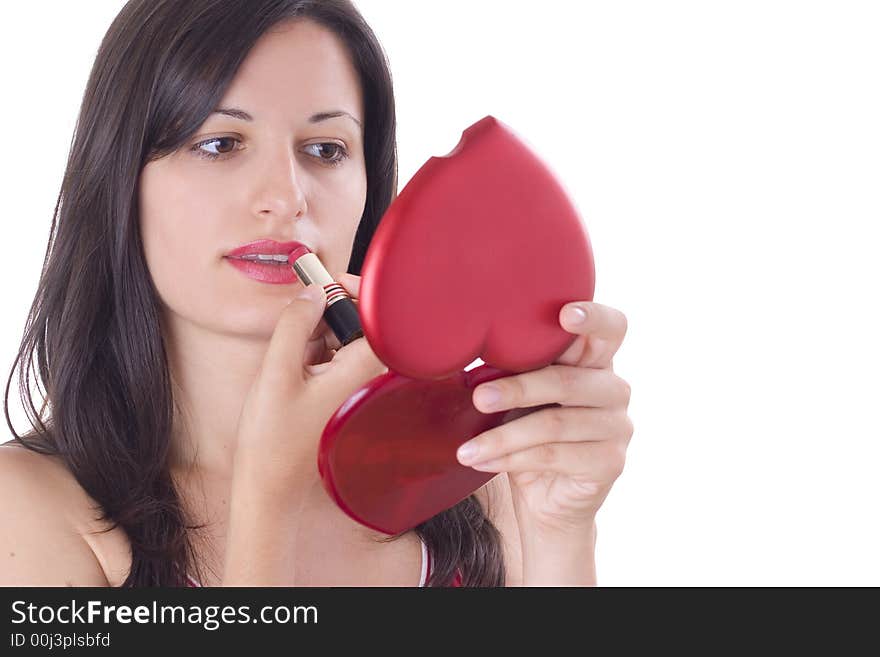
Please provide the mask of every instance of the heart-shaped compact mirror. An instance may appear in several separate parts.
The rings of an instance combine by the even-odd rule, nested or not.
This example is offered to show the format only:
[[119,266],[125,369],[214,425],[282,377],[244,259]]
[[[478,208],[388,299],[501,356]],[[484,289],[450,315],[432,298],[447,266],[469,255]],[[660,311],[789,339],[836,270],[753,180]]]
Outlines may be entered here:
[[[542,368],[554,362],[577,337],[559,326],[559,311],[567,302],[592,299],[596,280],[590,241],[577,211],[554,175],[509,127],[489,115],[465,130],[457,147],[445,157],[431,157],[410,180],[382,218],[364,259],[358,308],[366,339],[389,372],[365,384],[338,409],[325,427],[319,446],[318,467],[324,486],[340,508],[359,523],[388,534],[399,534],[463,500],[494,476],[458,464],[455,451],[465,441],[506,421],[511,412],[482,414],[471,403],[473,389],[481,383],[512,374]],[[479,358],[484,364],[469,370],[465,369]]]

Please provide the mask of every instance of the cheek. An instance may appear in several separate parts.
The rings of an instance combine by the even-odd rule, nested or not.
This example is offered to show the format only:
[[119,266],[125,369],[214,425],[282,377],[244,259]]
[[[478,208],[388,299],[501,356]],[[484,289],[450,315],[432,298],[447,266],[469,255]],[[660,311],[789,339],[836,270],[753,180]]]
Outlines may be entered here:
[[333,185],[324,186],[320,194],[313,193],[309,208],[314,211],[322,247],[321,260],[331,274],[347,271],[357,229],[365,207],[367,186],[365,171],[361,165],[359,169],[335,181]]
[[230,276],[238,272],[223,272],[225,268],[231,269],[221,258],[221,251],[228,240],[236,238],[237,232],[223,229],[223,196],[221,190],[206,189],[207,183],[179,175],[150,163],[142,174],[140,192],[140,223],[146,261],[155,287],[167,311],[200,325],[219,328],[225,314],[222,274],[226,273]]
[[196,266],[192,245],[199,232],[199,214],[194,211],[194,195],[183,193],[183,181],[174,177],[164,163],[149,163],[142,173],[140,187],[140,223],[145,255],[154,283],[162,298],[170,305],[169,297],[173,297],[177,291],[175,281],[185,284],[191,277],[186,275]]

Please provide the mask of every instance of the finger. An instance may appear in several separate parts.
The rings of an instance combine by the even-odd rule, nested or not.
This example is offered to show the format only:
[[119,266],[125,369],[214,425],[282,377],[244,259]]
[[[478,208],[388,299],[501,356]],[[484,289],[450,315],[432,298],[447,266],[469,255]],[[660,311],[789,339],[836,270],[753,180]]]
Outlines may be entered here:
[[610,368],[615,351],[609,348],[609,342],[593,336],[579,336],[562,355],[557,358],[553,363],[584,368]]
[[294,386],[303,382],[304,378],[303,364],[305,361],[309,337],[320,319],[326,302],[326,294],[319,284],[310,284],[282,310],[263,360],[261,371],[261,376],[269,386],[276,386],[282,390],[289,390]]
[[596,345],[590,345],[592,354],[577,353],[578,349],[586,351],[587,343],[578,341],[558,360],[563,363],[584,366],[587,361],[594,367],[610,367],[612,358],[622,343],[628,328],[628,320],[622,312],[609,306],[593,302],[581,301],[564,305],[559,314],[559,320],[562,327],[569,332],[599,340],[603,350],[597,354]]
[[[629,403],[630,385],[611,370],[576,367],[567,365],[551,365],[541,369],[501,378],[476,386],[472,396],[475,407],[482,412],[496,412],[507,409],[529,407],[558,402],[561,406],[595,407],[625,405]],[[497,401],[489,403],[495,397]]]
[[581,443],[548,443],[510,454],[495,460],[471,465],[473,469],[485,472],[530,472],[553,473],[579,477],[589,481],[606,483],[615,481],[622,472],[625,462],[625,445],[618,442],[593,443],[583,442]]
[[581,335],[592,335],[605,340],[622,339],[627,329],[627,318],[620,310],[594,302],[582,301],[565,304],[560,311],[560,322],[565,329]]
[[347,273],[338,273],[333,276],[334,280],[340,283],[352,297],[356,299],[359,298],[361,277],[359,276]]
[[308,366],[323,363],[331,359],[333,350],[326,345],[326,340],[324,335],[319,335],[316,337],[310,338],[307,344],[303,363]]
[[545,443],[604,442],[610,441],[627,442],[632,433],[632,425],[627,415],[619,409],[573,408],[553,407],[534,412],[493,428],[476,436],[459,447],[457,454],[460,463],[467,465],[498,458],[519,451],[540,446]]
[[314,376],[319,375],[324,372],[332,366],[332,362],[324,362],[322,363],[314,364],[306,366],[306,370],[310,373],[309,374]]
[[389,372],[388,368],[376,355],[365,338],[358,338],[339,349],[329,363],[314,366],[317,376],[310,379],[310,385],[320,388],[320,394],[327,398],[335,398],[340,405],[348,399],[356,390],[376,377]]

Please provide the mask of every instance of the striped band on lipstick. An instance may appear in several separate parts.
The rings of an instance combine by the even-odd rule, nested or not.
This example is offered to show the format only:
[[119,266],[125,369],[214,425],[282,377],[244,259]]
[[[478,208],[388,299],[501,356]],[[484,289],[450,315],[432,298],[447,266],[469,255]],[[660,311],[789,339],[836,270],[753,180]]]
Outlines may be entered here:
[[357,308],[353,301],[342,285],[334,281],[317,256],[305,246],[301,246],[288,254],[288,261],[301,281],[306,286],[316,283],[322,286],[326,294],[327,302],[324,312],[324,319],[343,346],[357,338],[364,336]]

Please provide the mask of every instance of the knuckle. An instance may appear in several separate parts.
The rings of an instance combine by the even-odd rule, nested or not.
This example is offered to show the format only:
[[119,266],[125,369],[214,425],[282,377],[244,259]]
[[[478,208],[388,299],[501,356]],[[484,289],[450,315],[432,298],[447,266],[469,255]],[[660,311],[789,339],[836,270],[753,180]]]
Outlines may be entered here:
[[627,447],[634,433],[634,428],[632,420],[625,412],[617,421],[616,439],[622,444],[624,449]]
[[526,398],[527,391],[527,387],[523,377],[519,376],[510,377],[503,382],[499,381],[493,382],[493,385],[497,385],[501,393],[501,398],[505,405],[514,406],[518,406],[520,402]]
[[623,337],[627,334],[628,328],[628,320],[626,316],[622,311],[618,311],[620,323]]
[[554,447],[548,443],[543,443],[535,448],[535,459],[541,467],[549,468],[555,464],[556,454]]
[[620,477],[623,473],[625,466],[625,454],[614,454],[608,459],[607,466],[608,478],[613,481]]
[[615,479],[621,475],[625,469],[626,457],[626,445],[618,444],[615,449],[613,458],[611,459],[612,473]]
[[621,390],[620,396],[622,397],[625,406],[629,406],[628,405],[631,399],[631,385],[625,380],[619,377],[618,378],[618,384]]
[[549,425],[548,430],[552,436],[557,437],[562,436],[565,432],[567,417],[562,408],[555,408],[553,409],[547,409],[546,419]]
[[573,401],[577,396],[575,392],[578,386],[582,384],[580,368],[568,366],[558,366],[554,368],[556,380],[556,384],[562,393],[562,399],[558,401]]
[[567,366],[555,366],[554,370],[559,387],[567,391],[574,387],[577,382],[576,371],[578,368]]

